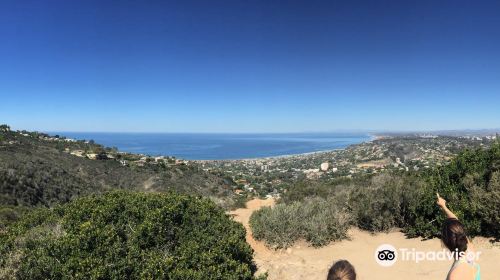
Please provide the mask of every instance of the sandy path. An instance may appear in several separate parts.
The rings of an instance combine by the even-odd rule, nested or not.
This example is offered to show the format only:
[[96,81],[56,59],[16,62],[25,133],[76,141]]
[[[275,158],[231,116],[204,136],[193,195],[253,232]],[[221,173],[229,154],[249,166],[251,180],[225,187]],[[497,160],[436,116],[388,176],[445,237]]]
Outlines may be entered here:
[[[350,230],[349,234],[351,239],[333,243],[327,246],[317,249],[308,246],[303,242],[299,242],[292,248],[277,251],[268,249],[262,242],[256,241],[252,238],[248,225],[248,221],[252,212],[261,207],[274,205],[274,200],[259,200],[255,199],[247,203],[247,209],[238,209],[231,212],[235,220],[241,222],[247,229],[247,240],[255,251],[255,260],[259,268],[259,273],[268,271],[270,280],[287,279],[326,279],[327,270],[333,261],[339,259],[348,259],[355,267],[360,279],[403,279],[407,280],[420,279],[445,279],[451,263],[447,261],[423,261],[417,264],[413,261],[404,261],[400,260],[390,267],[383,267],[377,264],[374,259],[374,251],[380,244],[390,244],[398,248],[414,248],[420,251],[438,251],[442,249],[440,241],[436,239],[423,241],[419,239],[408,239],[401,233],[397,231],[373,235],[367,232],[356,229]],[[487,280],[500,279],[500,244],[493,245],[485,238],[477,238],[473,241],[477,251],[481,251],[480,261],[482,278]]]

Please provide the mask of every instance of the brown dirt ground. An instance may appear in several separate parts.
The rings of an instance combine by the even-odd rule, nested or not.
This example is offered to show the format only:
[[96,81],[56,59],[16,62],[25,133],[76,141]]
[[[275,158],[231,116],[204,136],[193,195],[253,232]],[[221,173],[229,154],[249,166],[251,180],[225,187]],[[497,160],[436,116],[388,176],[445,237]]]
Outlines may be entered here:
[[[322,248],[311,248],[303,241],[297,242],[293,247],[286,250],[273,250],[266,247],[264,243],[253,239],[248,223],[251,213],[261,207],[274,205],[274,201],[270,199],[266,200],[255,199],[248,202],[246,209],[238,209],[230,212],[236,221],[241,222],[247,230],[247,240],[254,250],[254,257],[259,269],[258,273],[269,272],[269,280],[326,279],[327,270],[334,261],[340,259],[346,259],[354,265],[358,275],[358,279],[403,279],[407,280],[428,279],[445,279],[451,264],[451,261],[423,261],[417,264],[411,261],[399,261],[391,267],[382,267],[375,262],[374,251],[380,244],[390,244],[398,248],[414,248],[420,251],[437,251],[442,250],[441,242],[437,239],[423,240],[417,238],[409,239],[397,230],[387,233],[372,234],[358,229],[351,229],[349,233],[350,239],[332,243]],[[476,250],[482,253],[479,260],[481,267],[482,280],[500,279],[500,246],[497,242],[493,244],[486,238],[475,238],[473,242]]]

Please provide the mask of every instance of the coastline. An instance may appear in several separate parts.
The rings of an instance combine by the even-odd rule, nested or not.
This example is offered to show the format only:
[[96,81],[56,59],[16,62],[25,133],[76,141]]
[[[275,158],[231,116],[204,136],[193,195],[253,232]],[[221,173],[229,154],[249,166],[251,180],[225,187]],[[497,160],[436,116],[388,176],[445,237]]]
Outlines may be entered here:
[[353,144],[350,144],[345,147],[325,150],[293,154],[288,154],[275,156],[263,157],[248,158],[236,159],[220,159],[198,160],[186,160],[189,161],[202,163],[211,162],[236,162],[240,161],[243,162],[263,160],[271,160],[288,159],[296,157],[305,157],[309,156],[329,153],[344,150],[356,145],[359,145],[365,143],[370,143],[374,141],[384,139],[384,136],[372,134],[367,135],[371,138],[368,140]]
[[[353,137],[360,142],[352,141],[354,143],[348,143],[343,147],[316,150],[308,152],[286,153],[280,155],[276,155],[248,157],[244,157],[239,158],[236,156],[228,158],[190,159],[188,155],[178,155],[184,152],[182,149],[176,152],[165,152],[161,151],[161,145],[182,145],[184,142],[174,142],[181,140],[177,139],[170,143],[168,138],[162,139],[155,139],[155,146],[148,147],[152,143],[142,143],[133,138],[127,139],[123,139],[124,134],[116,134],[120,136],[112,141],[110,136],[105,140],[94,137],[97,135],[116,135],[113,133],[90,133],[86,135],[83,133],[70,133],[64,134],[59,134],[72,139],[88,141],[91,139],[98,143],[102,144],[106,147],[117,147],[119,152],[152,157],[164,156],[165,157],[173,157],[180,160],[203,163],[210,162],[239,162],[262,160],[275,160],[298,157],[304,157],[333,152],[346,149],[352,146],[371,142],[380,138],[380,136],[370,133],[360,134]],[[208,144],[202,139],[196,139],[199,143],[195,142],[191,142],[186,145],[205,145],[216,144],[208,142]],[[215,157],[221,151],[218,151],[212,155]],[[332,133],[332,138],[339,137]],[[240,149],[244,150],[246,146],[241,146]],[[135,134],[126,134],[127,137]],[[266,153],[271,154],[271,149]],[[168,134],[157,134],[160,135],[170,135]],[[255,140],[258,144],[260,140]],[[316,147],[311,144],[311,148]],[[140,145],[135,148],[134,145]],[[139,137],[143,137],[142,133]],[[200,158],[204,157],[199,155]]]

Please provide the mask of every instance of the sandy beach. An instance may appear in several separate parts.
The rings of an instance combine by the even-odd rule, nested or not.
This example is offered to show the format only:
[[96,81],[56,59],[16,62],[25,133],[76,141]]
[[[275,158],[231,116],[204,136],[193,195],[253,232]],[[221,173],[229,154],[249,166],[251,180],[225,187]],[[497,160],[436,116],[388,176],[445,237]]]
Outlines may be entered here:
[[[397,230],[387,233],[372,234],[355,228],[349,231],[350,240],[335,242],[321,248],[311,248],[304,242],[298,242],[291,248],[284,250],[270,250],[263,243],[253,239],[248,224],[249,218],[252,212],[264,206],[271,206],[275,203],[272,199],[264,200],[255,199],[248,202],[246,209],[240,209],[230,212],[236,221],[241,222],[247,230],[247,240],[255,251],[254,257],[259,269],[258,273],[268,272],[270,280],[285,279],[326,279],[326,274],[329,267],[334,260],[347,259],[355,266],[359,279],[403,279],[407,280],[426,279],[445,279],[451,264],[449,260],[437,261],[422,261],[418,264],[414,261],[399,259],[393,266],[387,267],[380,266],[375,260],[374,253],[377,247],[382,244],[390,244],[399,249],[403,248],[414,249],[426,252],[443,250],[439,239],[423,240],[417,238],[409,239]],[[481,267],[482,279],[490,280],[499,279],[500,267],[500,243],[491,243],[487,238],[475,238],[473,241],[476,251],[481,252],[479,263]]]

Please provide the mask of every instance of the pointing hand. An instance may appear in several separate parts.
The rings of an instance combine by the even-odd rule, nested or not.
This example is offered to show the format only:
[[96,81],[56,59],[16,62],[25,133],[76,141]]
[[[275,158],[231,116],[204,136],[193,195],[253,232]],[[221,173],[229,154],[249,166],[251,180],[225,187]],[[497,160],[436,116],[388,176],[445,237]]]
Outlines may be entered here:
[[436,204],[442,208],[446,207],[446,200],[441,197],[440,197],[439,193],[436,193],[437,199],[436,203],[438,203]]

